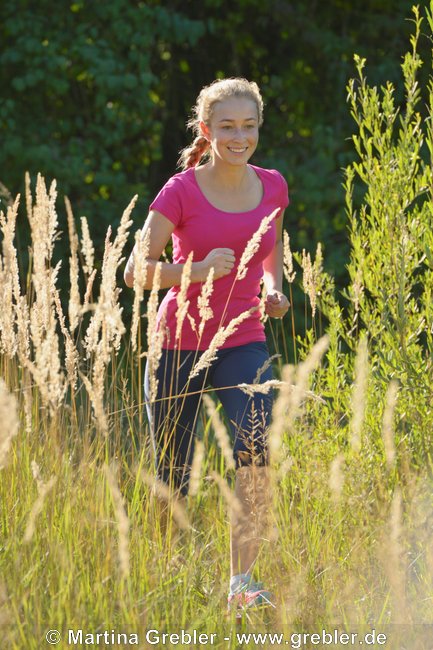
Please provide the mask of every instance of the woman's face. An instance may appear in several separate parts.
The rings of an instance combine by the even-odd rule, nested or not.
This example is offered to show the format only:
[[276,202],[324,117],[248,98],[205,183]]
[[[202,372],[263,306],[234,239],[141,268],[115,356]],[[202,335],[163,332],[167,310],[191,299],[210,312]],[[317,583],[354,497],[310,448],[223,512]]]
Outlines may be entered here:
[[201,123],[202,132],[211,144],[214,160],[218,159],[232,165],[245,165],[257,147],[259,134],[259,124],[257,106],[253,100],[242,97],[232,97],[216,103],[214,106],[209,126]]

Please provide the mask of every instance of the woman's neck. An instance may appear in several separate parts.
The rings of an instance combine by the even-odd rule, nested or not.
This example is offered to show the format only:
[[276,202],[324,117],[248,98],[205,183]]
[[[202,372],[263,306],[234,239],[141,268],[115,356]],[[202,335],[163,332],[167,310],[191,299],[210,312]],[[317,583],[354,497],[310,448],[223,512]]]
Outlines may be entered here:
[[208,171],[208,177],[215,186],[222,187],[235,190],[239,189],[248,184],[249,175],[250,173],[247,164],[239,166],[235,165],[219,164],[217,161],[213,160],[206,164]]

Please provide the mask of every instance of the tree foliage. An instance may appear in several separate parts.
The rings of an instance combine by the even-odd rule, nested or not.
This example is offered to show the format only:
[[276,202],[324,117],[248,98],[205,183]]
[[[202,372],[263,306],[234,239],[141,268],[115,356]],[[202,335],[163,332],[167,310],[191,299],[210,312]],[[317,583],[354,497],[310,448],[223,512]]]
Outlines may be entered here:
[[204,31],[201,23],[162,6],[118,0],[105,3],[76,2],[64,4],[45,0],[37,3],[25,1],[3,3],[1,26],[2,52],[0,56],[3,99],[0,110],[2,141],[0,160],[3,184],[16,191],[22,184],[24,171],[29,170],[34,177],[39,170],[48,178],[56,178],[76,209],[88,213],[92,220],[92,231],[101,242],[110,222],[117,221],[122,210],[137,190],[144,199],[148,194],[148,180],[150,164],[161,157],[161,138],[160,99],[158,93],[160,71],[153,64],[166,39],[193,47]]
[[348,255],[341,169],[347,164],[351,129],[344,88],[353,71],[353,52],[366,57],[377,84],[398,78],[398,63],[406,44],[404,18],[411,17],[409,0],[306,2],[299,0],[242,0],[234,4],[224,0],[131,2],[127,0],[93,3],[82,0],[65,4],[47,0],[5,0],[0,7],[0,139],[0,180],[14,194],[23,189],[24,170],[57,179],[60,189],[68,195],[77,215],[87,214],[99,252],[109,223],[116,225],[131,196],[138,192],[137,228],[142,222],[150,199],[175,169],[179,149],[189,141],[184,126],[200,88],[217,77],[241,75],[258,81],[266,103],[265,122],[255,163],[277,167],[288,179],[292,201],[287,223],[295,248],[309,248],[323,242],[327,267],[341,280]]

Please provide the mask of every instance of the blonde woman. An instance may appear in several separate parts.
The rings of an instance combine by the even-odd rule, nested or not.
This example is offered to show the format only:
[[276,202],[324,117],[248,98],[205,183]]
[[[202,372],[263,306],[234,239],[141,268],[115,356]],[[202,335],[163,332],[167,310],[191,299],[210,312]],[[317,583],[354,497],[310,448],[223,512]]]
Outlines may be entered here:
[[[181,152],[181,172],[169,179],[151,205],[142,233],[149,231],[150,245],[147,263],[147,288],[151,288],[156,265],[170,238],[173,242],[173,262],[161,264],[160,288],[170,288],[159,308],[157,328],[166,328],[162,354],[156,373],[158,381],[156,398],[147,408],[159,476],[183,495],[187,494],[190,469],[194,451],[194,437],[202,390],[208,385],[215,389],[230,424],[236,473],[235,494],[240,505],[231,519],[231,574],[228,599],[228,610],[273,603],[271,594],[252,578],[269,502],[266,437],[272,410],[272,395],[257,392],[251,397],[235,386],[241,383],[263,382],[273,377],[259,305],[260,284],[263,279],[266,288],[265,311],[272,318],[282,318],[289,308],[289,302],[282,292],[282,234],[284,210],[289,202],[286,182],[279,172],[254,166],[249,161],[257,147],[263,116],[263,103],[257,84],[240,77],[214,81],[200,92],[189,125],[196,135],[192,145]],[[187,294],[188,312],[179,331],[177,302],[183,269],[191,252],[193,257]],[[215,336],[220,337],[220,343],[212,361],[197,374],[190,372],[215,340]],[[238,274],[241,257],[255,234],[257,245],[245,272]],[[203,317],[201,294],[209,273],[213,274],[204,327],[200,328]],[[125,283],[133,286],[134,250],[125,268]],[[149,366],[147,362],[145,382],[145,398],[149,401]],[[226,326],[238,318],[236,328],[227,336]],[[273,214],[264,230],[262,220]]]

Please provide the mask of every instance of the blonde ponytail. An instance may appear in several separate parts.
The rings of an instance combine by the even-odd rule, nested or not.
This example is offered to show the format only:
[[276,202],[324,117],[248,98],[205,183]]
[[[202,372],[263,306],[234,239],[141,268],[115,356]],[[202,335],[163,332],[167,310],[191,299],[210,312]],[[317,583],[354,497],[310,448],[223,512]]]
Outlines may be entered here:
[[190,146],[185,148],[180,152],[181,154],[177,165],[183,170],[197,166],[202,158],[210,148],[210,143],[204,136],[198,135]]

